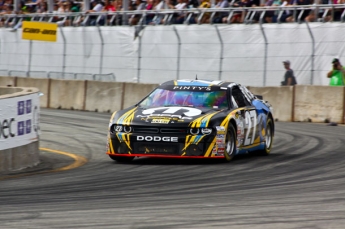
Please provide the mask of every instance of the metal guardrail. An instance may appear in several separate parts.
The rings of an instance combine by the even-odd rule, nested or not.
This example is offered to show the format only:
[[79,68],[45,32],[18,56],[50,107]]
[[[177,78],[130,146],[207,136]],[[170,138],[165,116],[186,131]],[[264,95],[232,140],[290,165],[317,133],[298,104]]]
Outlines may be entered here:
[[94,80],[94,78],[93,74],[85,73],[75,73],[75,79],[82,80]]
[[52,71],[48,72],[48,78],[61,79],[76,79],[75,73],[67,72],[59,72]]
[[29,71],[28,73],[28,77],[39,78],[47,78],[47,74],[48,75],[46,71]]
[[6,69],[0,69],[0,76],[9,76],[9,71]]
[[11,71],[8,71],[9,76],[13,76],[26,77],[28,76],[28,72],[26,71],[13,70],[9,70]]
[[[300,23],[302,19],[302,15],[308,11],[316,12],[314,21],[326,22],[326,16],[331,16],[331,21],[334,21],[334,14],[335,10],[343,10],[340,16],[340,21],[345,22],[345,4],[330,4],[328,5],[322,4],[312,5],[278,6],[254,7],[244,7],[214,8],[200,8],[176,10],[158,10],[128,11],[104,12],[99,12],[87,13],[83,12],[75,13],[65,13],[61,14],[49,13],[23,14],[8,14],[0,15],[0,20],[4,21],[4,27],[13,27],[24,20],[54,22],[53,18],[58,16],[60,19],[57,23],[61,26],[88,26],[92,25],[101,26],[117,26],[123,24],[123,18],[129,17],[129,25],[133,25],[132,20],[134,16],[138,16],[139,18],[137,25],[156,25],[158,21],[163,21],[159,24],[167,25],[174,24],[173,19],[176,14],[184,14],[184,24],[189,24],[193,23],[192,18],[195,18],[196,24],[201,24],[201,18],[206,14],[211,15],[209,24],[213,24],[215,16],[222,14],[226,19],[226,23],[230,24],[233,17],[239,13],[244,14],[244,19],[243,23],[250,23],[259,22],[258,19],[261,20],[265,17],[267,12],[275,12],[277,15],[277,22],[281,24],[283,13],[289,11],[294,18],[294,21]],[[153,23],[148,24],[146,19],[148,16],[153,17],[152,21]]]
[[107,74],[95,74],[93,75],[93,79],[97,81],[116,81],[116,79],[115,74],[111,73]]

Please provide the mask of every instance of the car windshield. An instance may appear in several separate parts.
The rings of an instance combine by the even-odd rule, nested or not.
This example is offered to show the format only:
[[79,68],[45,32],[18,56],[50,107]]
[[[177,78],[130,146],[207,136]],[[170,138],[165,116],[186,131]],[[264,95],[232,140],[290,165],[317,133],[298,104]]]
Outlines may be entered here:
[[158,88],[154,91],[140,103],[137,105],[144,107],[170,106],[184,106],[209,108],[220,109],[224,109],[228,108],[227,95],[226,90],[211,91],[192,91],[180,90],[182,91]]

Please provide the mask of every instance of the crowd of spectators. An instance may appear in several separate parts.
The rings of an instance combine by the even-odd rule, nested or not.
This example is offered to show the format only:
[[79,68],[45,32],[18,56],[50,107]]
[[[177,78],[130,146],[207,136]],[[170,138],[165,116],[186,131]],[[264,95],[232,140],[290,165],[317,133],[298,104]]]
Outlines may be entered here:
[[[88,11],[83,5],[83,1],[63,0],[56,0],[54,4],[53,16],[49,20],[64,26],[80,25],[87,18],[87,25],[122,24],[137,25],[139,22],[145,24],[160,24],[168,22],[174,24],[183,24],[188,18],[188,23],[243,23],[249,14],[253,14],[251,17],[252,22],[259,22],[262,11],[252,10],[259,7],[264,8],[265,13],[262,19],[264,23],[281,22],[293,22],[297,20],[317,21],[321,19],[324,21],[339,21],[343,15],[345,0],[314,0],[319,4],[327,5],[334,8],[325,9],[317,7],[302,10],[284,6],[302,6],[314,4],[313,0],[129,0],[128,11],[134,12],[129,14],[127,23],[124,23],[122,15],[115,21],[112,16],[113,12],[123,11],[122,0],[91,0]],[[6,19],[6,15],[44,14],[48,14],[48,7],[47,0],[38,0],[20,1],[18,9],[18,13],[14,11],[13,0],[0,0],[0,27],[7,26],[13,27],[18,22],[14,20],[7,25],[5,23]],[[167,10],[175,10],[170,12],[171,17],[166,17],[164,13],[157,13],[164,9]],[[204,12],[204,9],[214,9],[211,11]],[[227,9],[234,9],[231,13]],[[145,17],[141,14],[145,10]],[[77,19],[76,13],[80,13]],[[337,7],[335,6],[343,6],[343,8]],[[212,13],[217,10],[218,12]]]

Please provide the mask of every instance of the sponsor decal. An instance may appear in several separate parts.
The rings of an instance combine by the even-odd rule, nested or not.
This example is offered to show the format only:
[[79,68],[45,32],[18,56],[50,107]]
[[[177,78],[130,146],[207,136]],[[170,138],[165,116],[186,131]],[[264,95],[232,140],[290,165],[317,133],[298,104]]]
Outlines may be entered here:
[[[26,114],[30,114],[32,110],[32,103],[31,99],[23,101],[18,101],[17,106],[17,112],[18,116],[24,115]],[[31,119],[27,119],[29,120],[20,121],[18,122],[17,127],[17,135],[20,136],[25,134],[29,134],[31,133],[32,125]]]
[[180,115],[176,115],[162,114],[155,114],[153,115],[138,115],[135,117],[140,118],[141,118],[141,120],[148,122],[149,119],[153,119],[155,118],[160,119],[165,118],[169,119],[168,118],[172,120],[179,121],[190,120],[194,118],[188,117],[184,117]]
[[6,107],[9,108],[4,110],[0,118],[0,150],[12,148],[31,143],[38,140],[39,136],[39,94],[31,94],[25,96],[8,98],[0,100],[0,107]]
[[171,119],[152,119],[151,123],[167,124],[169,124],[170,120]]
[[[191,117],[200,115],[203,112],[199,109],[188,107],[155,107],[157,108],[153,108],[147,109],[143,111],[142,112],[143,115],[158,115],[155,113],[160,113],[161,116],[164,116],[171,115],[171,117],[177,117],[177,115],[173,116],[175,113],[181,112],[186,116],[187,116]],[[185,118],[183,116],[179,115],[181,118]]]
[[57,38],[57,29],[58,27],[56,23],[38,22],[36,22],[24,21],[22,25],[22,39],[31,40],[36,40],[45,41],[56,42]]
[[223,126],[216,126],[217,131],[225,131],[225,127]]
[[15,132],[14,134],[15,127],[14,129],[15,118],[10,118],[8,119],[0,120],[0,139],[2,138],[6,139],[10,137],[15,137]]
[[137,141],[155,141],[172,142],[178,142],[178,137],[168,137],[152,136],[137,136]]
[[217,156],[217,149],[216,145],[215,145],[212,150],[212,156]]
[[219,135],[224,135],[224,139],[225,138],[226,130],[225,132],[225,127],[223,126],[216,126],[217,133],[217,137]]
[[189,91],[193,90],[194,91],[211,91],[211,87],[207,86],[175,86],[174,85],[173,90],[185,90]]

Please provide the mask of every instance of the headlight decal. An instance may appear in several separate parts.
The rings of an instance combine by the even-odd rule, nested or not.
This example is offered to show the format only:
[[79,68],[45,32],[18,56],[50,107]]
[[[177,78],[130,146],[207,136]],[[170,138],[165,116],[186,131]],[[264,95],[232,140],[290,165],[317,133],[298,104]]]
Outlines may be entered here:
[[108,144],[110,148],[111,153],[115,154],[113,153],[115,153],[113,147],[112,141],[110,137],[108,139]]
[[200,128],[200,127],[202,128],[207,127],[209,122],[212,117],[220,112],[219,110],[218,112],[216,112],[202,116],[196,119],[190,123],[190,127],[193,128]]
[[219,113],[221,111],[216,112],[211,114],[210,114],[203,119],[201,120],[200,127],[203,128],[208,127],[208,124],[211,118],[215,115]]
[[214,137],[212,142],[209,146],[204,156],[205,157],[209,157],[211,152],[212,152],[212,150],[216,143],[216,137]]
[[125,143],[130,150],[132,151],[132,149],[130,145],[130,135],[132,134],[122,133],[117,133],[116,135],[118,138],[119,142],[125,142]]
[[181,150],[183,151],[187,149],[189,145],[190,146],[192,144],[199,144],[200,142],[204,137],[203,135],[198,135],[190,136],[192,135],[187,135],[185,142],[185,147]]
[[138,108],[136,107],[128,111],[124,114],[117,120],[117,124],[131,124],[132,120],[133,122],[135,110]]

